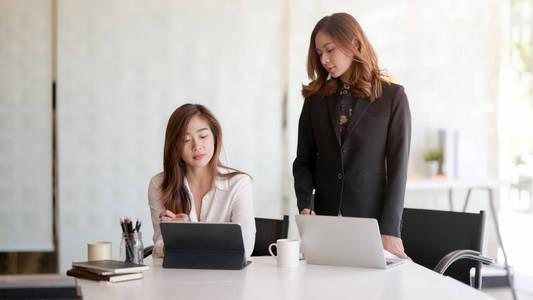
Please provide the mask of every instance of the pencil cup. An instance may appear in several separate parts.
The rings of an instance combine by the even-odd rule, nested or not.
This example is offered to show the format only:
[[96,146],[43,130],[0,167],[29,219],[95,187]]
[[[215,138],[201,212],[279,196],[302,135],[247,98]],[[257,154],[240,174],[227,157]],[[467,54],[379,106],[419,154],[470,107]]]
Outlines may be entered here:
[[110,242],[101,241],[99,242],[89,242],[88,245],[88,261],[105,260],[110,260],[112,255],[112,243]]
[[143,263],[143,255],[144,257],[143,248],[142,236],[141,232],[136,232],[128,233],[124,232],[122,235],[120,256],[121,260],[132,263],[141,264]]
[[[276,243],[273,243],[269,245],[268,249],[271,256],[275,256],[277,259],[277,263],[278,267],[294,267],[298,266],[299,262],[299,257],[300,241],[296,240],[284,239],[278,239]],[[274,245],[277,249],[277,255],[273,255],[272,248]]]

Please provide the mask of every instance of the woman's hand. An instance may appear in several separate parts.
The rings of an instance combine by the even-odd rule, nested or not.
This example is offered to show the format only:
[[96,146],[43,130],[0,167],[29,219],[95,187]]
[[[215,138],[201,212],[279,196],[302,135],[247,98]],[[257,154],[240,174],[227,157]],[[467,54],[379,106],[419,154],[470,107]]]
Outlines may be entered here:
[[191,221],[188,215],[183,213],[179,213],[181,214],[176,214],[176,217],[172,219],[172,221],[185,222],[189,222]]
[[407,259],[411,260],[405,253],[402,241],[399,237],[388,235],[381,235],[381,237],[384,249],[398,257],[403,259]]
[[177,216],[170,210],[166,210],[161,212],[159,217],[160,221],[170,221]]
[[[309,215],[310,213],[310,209],[306,208],[304,209],[299,213],[302,215]],[[317,214],[313,211],[312,210],[311,215],[315,215]]]
[[164,210],[166,211],[161,212],[159,217],[160,219],[160,221],[172,221],[185,222],[189,222],[190,220],[189,216],[186,214],[182,213],[178,214],[174,214],[173,212],[169,210]]

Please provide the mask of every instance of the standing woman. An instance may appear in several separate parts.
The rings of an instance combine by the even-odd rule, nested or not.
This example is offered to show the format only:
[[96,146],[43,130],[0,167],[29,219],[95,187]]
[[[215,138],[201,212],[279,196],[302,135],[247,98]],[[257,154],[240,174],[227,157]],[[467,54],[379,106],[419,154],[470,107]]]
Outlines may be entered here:
[[250,257],[254,247],[256,230],[253,207],[251,178],[247,174],[222,165],[219,160],[222,142],[222,132],[220,124],[209,110],[202,105],[190,104],[185,104],[175,110],[168,121],[165,137],[163,171],[152,177],[149,184],[148,196],[154,230],[154,256],[164,256],[164,243],[161,235],[160,226],[160,221],[207,222],[226,222],[239,223],[241,226],[246,257]]
[[[411,132],[411,119],[407,98],[402,86],[390,82],[379,68],[377,58],[371,45],[357,21],[348,13],[337,13],[320,19],[312,32],[308,54],[307,71],[311,82],[301,89],[305,99],[299,122],[297,156],[293,165],[293,171],[298,208],[301,214],[310,214],[377,218],[379,225],[384,248],[399,257],[407,259],[400,236]],[[311,207],[314,189],[314,208]]]

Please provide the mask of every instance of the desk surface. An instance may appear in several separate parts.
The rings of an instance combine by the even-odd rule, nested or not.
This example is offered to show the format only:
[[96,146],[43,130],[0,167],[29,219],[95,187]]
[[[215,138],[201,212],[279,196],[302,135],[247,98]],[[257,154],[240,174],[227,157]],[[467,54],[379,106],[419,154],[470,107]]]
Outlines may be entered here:
[[493,299],[488,295],[448,277],[446,277],[411,262],[386,270],[310,265],[301,260],[299,267],[291,269],[278,268],[273,257],[253,257],[253,263],[242,271],[206,270],[162,269],[162,259],[149,259],[144,262],[152,267],[143,273],[145,279],[119,283],[97,282],[79,279],[84,300],[101,299],[185,299],[315,299],[347,298],[370,299],[471,299]]

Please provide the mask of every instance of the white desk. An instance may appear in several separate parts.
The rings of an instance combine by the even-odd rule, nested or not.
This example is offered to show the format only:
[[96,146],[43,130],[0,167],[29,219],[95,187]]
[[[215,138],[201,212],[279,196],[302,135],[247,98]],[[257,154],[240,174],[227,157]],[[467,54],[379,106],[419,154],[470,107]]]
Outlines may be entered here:
[[446,189],[458,189],[481,188],[488,188],[486,187],[496,188],[500,186],[501,182],[493,178],[485,178],[476,180],[464,179],[430,179],[422,178],[420,179],[410,179],[407,181],[406,188],[408,190],[428,190],[435,189],[433,190]]
[[144,262],[152,267],[143,273],[145,279],[119,283],[97,282],[79,279],[84,300],[101,299],[252,299],[301,299],[305,300],[320,299],[407,299],[411,300],[422,299],[471,299],[494,299],[489,296],[452,278],[446,277],[411,262],[386,270],[310,265],[301,260],[299,267],[292,269],[277,268],[274,258],[268,257],[255,257],[252,264],[241,271],[166,269],[162,268],[162,259],[149,259]]

